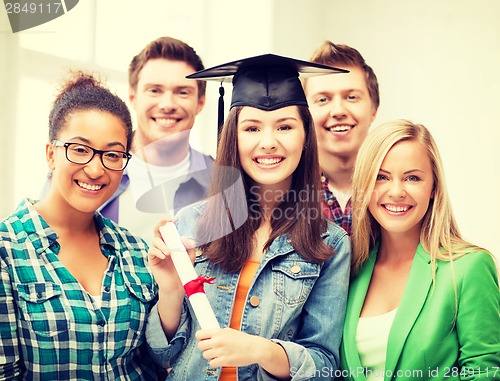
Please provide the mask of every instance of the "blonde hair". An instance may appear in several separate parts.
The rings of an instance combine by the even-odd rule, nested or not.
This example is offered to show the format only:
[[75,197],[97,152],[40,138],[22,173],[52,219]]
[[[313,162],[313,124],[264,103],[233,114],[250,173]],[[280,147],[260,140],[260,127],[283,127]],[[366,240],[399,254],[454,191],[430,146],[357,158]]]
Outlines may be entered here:
[[407,120],[397,120],[382,124],[369,133],[358,152],[353,177],[353,193],[352,197],[353,215],[353,229],[352,233],[353,261],[352,271],[355,273],[368,258],[370,250],[376,242],[380,234],[380,226],[370,213],[368,207],[374,188],[377,176],[383,160],[391,148],[397,143],[403,141],[416,141],[424,147],[430,160],[432,169],[434,186],[433,197],[430,201],[428,209],[423,218],[420,236],[420,241],[425,251],[430,254],[434,280],[437,260],[451,261],[473,251],[487,251],[463,240],[460,233],[452,211],[445,183],[441,159],[435,142],[428,129],[422,125],[413,123]]

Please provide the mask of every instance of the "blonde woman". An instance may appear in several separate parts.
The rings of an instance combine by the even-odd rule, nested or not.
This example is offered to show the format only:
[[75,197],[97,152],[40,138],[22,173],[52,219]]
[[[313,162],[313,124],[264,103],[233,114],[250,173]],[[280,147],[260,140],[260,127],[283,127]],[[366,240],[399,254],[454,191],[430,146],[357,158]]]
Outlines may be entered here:
[[342,349],[342,376],[349,380],[455,380],[500,379],[500,330],[498,278],[493,256],[485,250],[463,240],[453,216],[445,185],[441,160],[433,138],[424,126],[404,120],[397,120],[378,127],[370,133],[360,149],[354,171],[353,216],[353,280],[350,288]]

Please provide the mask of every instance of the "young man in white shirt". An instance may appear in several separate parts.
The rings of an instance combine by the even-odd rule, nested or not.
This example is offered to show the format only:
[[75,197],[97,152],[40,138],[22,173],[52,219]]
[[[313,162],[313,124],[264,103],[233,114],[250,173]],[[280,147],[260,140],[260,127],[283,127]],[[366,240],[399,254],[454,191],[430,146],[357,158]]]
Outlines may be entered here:
[[117,222],[151,243],[153,236],[153,228],[161,219],[183,207],[204,198],[208,190],[209,176],[214,159],[192,148],[189,143],[190,132],[197,116],[204,107],[206,82],[188,79],[184,77],[204,68],[202,61],[193,48],[181,41],[170,37],[161,37],[147,44],[139,54],[134,57],[129,66],[129,98],[136,115],[136,128],[134,135],[131,159],[119,189],[106,205],[101,209],[101,213]]

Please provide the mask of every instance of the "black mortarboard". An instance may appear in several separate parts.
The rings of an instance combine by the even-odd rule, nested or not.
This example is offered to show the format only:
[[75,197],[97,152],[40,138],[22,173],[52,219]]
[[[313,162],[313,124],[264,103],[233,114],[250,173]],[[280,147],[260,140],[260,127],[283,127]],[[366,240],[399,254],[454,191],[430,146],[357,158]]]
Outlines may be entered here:
[[[202,80],[217,80],[221,82],[232,80],[233,86],[232,98],[230,107],[239,106],[249,106],[269,111],[292,105],[300,105],[307,106],[306,98],[299,78],[299,74],[306,76],[337,73],[345,73],[349,71],[324,65],[271,54],[256,56],[242,59],[203,70],[187,76],[186,78]],[[218,125],[220,130],[222,125],[224,108],[222,98],[224,91],[221,83],[219,106],[219,118]]]

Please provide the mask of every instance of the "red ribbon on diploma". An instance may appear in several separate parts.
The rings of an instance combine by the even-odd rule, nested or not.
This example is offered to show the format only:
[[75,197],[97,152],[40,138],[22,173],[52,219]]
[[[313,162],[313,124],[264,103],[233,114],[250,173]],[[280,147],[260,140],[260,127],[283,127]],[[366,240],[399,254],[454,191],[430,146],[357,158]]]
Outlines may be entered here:
[[188,298],[192,295],[196,293],[205,293],[204,288],[204,283],[212,284],[215,279],[214,277],[210,278],[207,278],[202,276],[198,276],[198,277],[186,283],[184,286],[185,291]]

